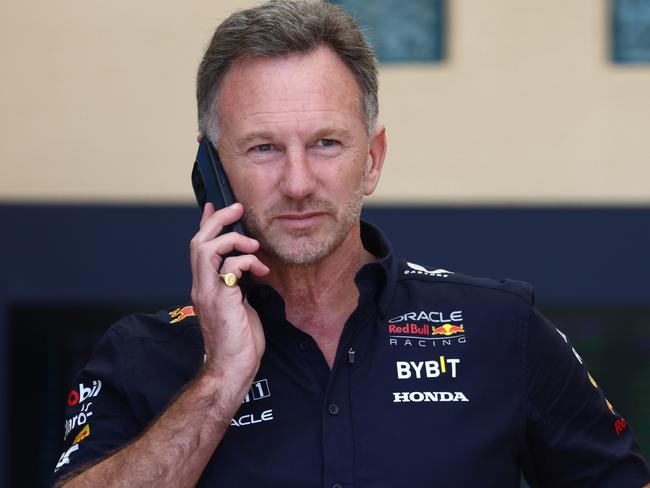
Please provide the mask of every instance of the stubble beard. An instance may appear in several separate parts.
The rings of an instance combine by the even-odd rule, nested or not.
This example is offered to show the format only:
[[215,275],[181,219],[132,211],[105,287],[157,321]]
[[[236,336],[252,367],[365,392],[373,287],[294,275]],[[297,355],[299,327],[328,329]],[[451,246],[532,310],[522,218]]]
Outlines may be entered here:
[[[272,207],[267,213],[271,218],[262,219],[254,207],[248,207],[243,217],[243,224],[248,236],[259,240],[261,250],[284,265],[291,266],[298,266],[316,264],[334,252],[341,244],[355,225],[359,222],[364,193],[365,176],[348,203],[340,212],[340,216],[336,218],[336,208],[330,201],[310,197],[299,202],[286,200]],[[261,222],[272,222],[272,216],[293,212],[310,212],[312,211],[325,212],[329,221],[336,219],[336,225],[324,236],[311,234],[309,230],[277,235],[272,231],[266,232]]]

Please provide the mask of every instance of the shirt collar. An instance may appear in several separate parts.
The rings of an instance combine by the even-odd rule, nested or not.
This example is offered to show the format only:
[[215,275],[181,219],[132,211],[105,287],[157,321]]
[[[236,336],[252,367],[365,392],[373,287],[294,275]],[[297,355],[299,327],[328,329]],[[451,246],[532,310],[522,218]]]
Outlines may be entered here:
[[397,274],[397,265],[390,242],[379,228],[368,222],[361,220],[361,237],[364,248],[378,259],[363,266],[357,274],[355,281],[360,291],[360,296],[364,296],[366,290],[378,298],[378,304],[380,315],[385,316],[395,285]]

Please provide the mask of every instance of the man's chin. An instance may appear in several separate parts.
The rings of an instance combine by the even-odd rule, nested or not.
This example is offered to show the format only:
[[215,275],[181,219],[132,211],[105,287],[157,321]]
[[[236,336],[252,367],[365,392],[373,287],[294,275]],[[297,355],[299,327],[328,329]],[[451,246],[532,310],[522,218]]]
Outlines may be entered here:
[[261,251],[272,260],[278,260],[282,265],[292,266],[311,265],[316,264],[335,252],[345,239],[354,224],[353,220],[347,226],[345,222],[334,221],[331,225],[326,225],[322,222],[307,228],[295,228],[289,229],[274,222],[264,228],[266,232],[257,232],[253,236],[261,243]]
[[285,265],[290,265],[295,266],[316,264],[331,253],[330,244],[325,240],[320,240],[307,236],[302,236],[279,243],[274,243],[269,246],[265,246],[264,252],[271,255]]

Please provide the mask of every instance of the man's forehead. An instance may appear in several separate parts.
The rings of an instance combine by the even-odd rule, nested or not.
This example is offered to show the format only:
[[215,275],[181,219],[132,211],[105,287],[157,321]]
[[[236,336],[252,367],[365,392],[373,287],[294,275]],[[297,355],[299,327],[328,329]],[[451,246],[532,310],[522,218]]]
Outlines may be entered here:
[[303,109],[307,112],[315,110],[325,111],[333,109],[353,109],[357,115],[361,117],[360,89],[352,72],[332,49],[326,46],[321,46],[310,51],[294,53],[273,57],[258,57],[243,59],[232,65],[226,74],[220,88],[217,101],[220,116],[234,111],[259,113],[266,111],[274,113],[297,112]]
[[289,90],[295,84],[305,81],[310,82],[315,86],[331,86],[334,90],[338,80],[348,86],[348,91],[358,96],[360,91],[353,73],[338,55],[329,46],[321,45],[311,50],[307,51],[294,52],[279,56],[265,57],[250,57],[234,61],[225,74],[219,91],[222,93],[232,87],[230,81],[235,79],[237,84],[246,83],[252,87],[265,88],[269,82],[284,82]]

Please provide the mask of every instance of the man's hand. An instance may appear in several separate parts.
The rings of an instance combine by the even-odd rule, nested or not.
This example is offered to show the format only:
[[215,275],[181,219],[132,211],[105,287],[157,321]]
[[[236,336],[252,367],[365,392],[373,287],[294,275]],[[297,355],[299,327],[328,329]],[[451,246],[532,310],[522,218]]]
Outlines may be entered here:
[[[193,277],[192,298],[202,330],[207,358],[203,369],[158,419],[149,426],[140,437],[104,460],[57,484],[72,488],[89,486],[172,487],[190,487],[196,484],[215,449],[220,443],[232,417],[238,409],[257,371],[264,348],[264,335],[258,315],[244,299],[239,287],[227,287],[218,277],[219,273],[233,272],[240,279],[245,271],[258,276],[268,275],[269,269],[253,254],[259,247],[259,242],[234,232],[218,236],[223,227],[241,218],[244,209],[240,203],[215,212],[213,204],[207,204],[197,233],[191,241],[191,260]],[[234,249],[241,251],[243,255],[221,258]]]
[[[247,390],[257,371],[264,348],[264,336],[260,321],[256,312],[243,297],[240,287],[228,287],[219,278],[219,273],[234,273],[240,280],[245,271],[257,276],[265,276],[270,270],[253,253],[259,249],[259,243],[254,239],[234,232],[218,235],[224,227],[239,220],[243,214],[243,207],[239,202],[216,212],[209,202],[205,207],[198,232],[191,241],[192,289],[192,301],[202,329],[206,358],[203,374],[228,378],[233,387],[232,395],[239,395]],[[222,258],[234,250],[241,251],[241,255]]]

